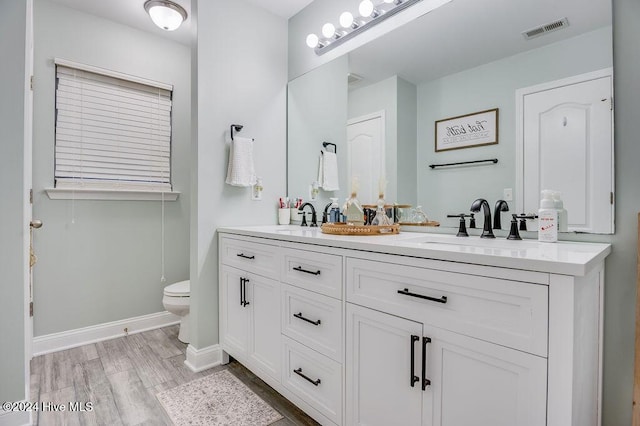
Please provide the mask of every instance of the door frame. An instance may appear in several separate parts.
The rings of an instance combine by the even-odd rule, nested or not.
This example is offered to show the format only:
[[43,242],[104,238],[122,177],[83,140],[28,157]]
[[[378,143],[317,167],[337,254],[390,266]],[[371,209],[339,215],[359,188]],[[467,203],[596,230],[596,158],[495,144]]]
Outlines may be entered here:
[[[523,211],[524,205],[524,104],[525,96],[532,94],[590,81],[606,77],[610,77],[612,98],[611,100],[612,112],[613,110],[613,67],[602,69],[561,79],[522,88],[516,90],[516,111],[516,189],[515,208],[518,212]],[[614,146],[614,123],[612,117],[611,136],[611,190],[615,195]],[[615,220],[615,205],[611,204],[611,233],[615,232],[614,224]]]
[[[386,169],[386,123],[385,110],[380,110],[375,112],[352,118],[347,120],[347,128],[351,125],[370,120],[380,118],[381,122],[380,146],[381,150],[381,162],[380,166],[388,185],[388,179]],[[350,179],[351,173],[349,144],[347,139],[346,169],[347,173],[346,179]],[[351,182],[347,180],[348,188],[349,195],[351,191]]]

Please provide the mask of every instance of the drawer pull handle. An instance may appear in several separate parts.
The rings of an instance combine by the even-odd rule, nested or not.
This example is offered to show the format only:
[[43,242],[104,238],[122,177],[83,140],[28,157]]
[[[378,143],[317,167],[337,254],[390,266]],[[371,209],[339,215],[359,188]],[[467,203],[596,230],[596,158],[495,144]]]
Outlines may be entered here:
[[410,357],[411,364],[410,379],[410,383],[411,387],[414,387],[415,383],[419,381],[419,377],[415,375],[414,367],[415,365],[415,357],[414,344],[419,340],[419,336],[415,335],[411,335],[411,359]]
[[293,267],[293,270],[310,274],[315,275],[320,275],[321,273],[321,271],[319,270],[315,271],[311,271],[304,269],[300,266],[296,267]]
[[426,378],[426,358],[427,344],[432,342],[431,338],[427,337],[423,337],[423,341],[422,356],[422,390],[425,391],[427,386],[431,385],[430,379]]
[[252,256],[248,256],[243,253],[239,253],[238,255],[237,253],[237,257],[239,257],[251,260],[255,259],[255,256],[251,255]]
[[406,288],[402,290],[397,290],[397,293],[400,294],[413,297],[424,299],[440,303],[447,303],[447,297],[445,296],[438,298],[431,297],[409,292],[408,288]]
[[295,373],[306,380],[311,383],[315,386],[317,386],[321,383],[321,379],[313,380],[304,374],[302,372],[302,368],[299,368],[292,371]]
[[319,319],[316,321],[314,321],[304,317],[301,312],[300,313],[294,314],[292,315],[295,317],[302,320],[317,326],[321,325],[321,320]]

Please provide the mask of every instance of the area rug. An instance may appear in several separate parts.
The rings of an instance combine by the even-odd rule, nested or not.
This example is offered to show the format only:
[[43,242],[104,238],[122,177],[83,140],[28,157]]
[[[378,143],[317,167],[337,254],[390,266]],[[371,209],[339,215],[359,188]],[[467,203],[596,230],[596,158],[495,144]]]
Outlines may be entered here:
[[192,381],[171,389],[160,392],[156,396],[170,418],[176,426],[221,426],[225,425],[242,426],[266,426],[284,417],[282,416],[232,374],[226,370]]

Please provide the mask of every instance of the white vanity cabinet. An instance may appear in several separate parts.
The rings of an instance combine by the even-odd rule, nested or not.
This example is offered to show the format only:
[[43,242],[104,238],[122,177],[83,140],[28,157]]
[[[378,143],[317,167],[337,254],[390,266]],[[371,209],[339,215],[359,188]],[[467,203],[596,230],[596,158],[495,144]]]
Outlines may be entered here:
[[427,238],[408,234],[380,237],[329,237],[316,230],[271,227],[222,229],[220,241],[220,326],[222,350],[232,355],[323,425],[482,426],[600,426],[604,260],[611,246],[601,244],[474,241],[478,248],[457,243],[455,237]]
[[347,304],[347,356],[346,361],[347,425],[437,425],[538,426],[546,424],[546,384],[547,364],[546,359],[448,331],[352,304]]
[[[248,257],[237,257],[249,262],[257,260],[256,264],[248,263],[242,269],[223,263],[220,269],[220,320],[221,342],[226,351],[248,367],[263,372],[275,380],[279,380],[281,369],[280,319],[280,285],[278,274],[271,272],[260,264],[260,249],[271,256],[275,254],[277,247],[260,244],[253,244],[230,239],[222,239],[220,248],[226,252],[230,246],[248,249],[237,253]],[[265,272],[270,272],[267,277],[249,271]]]

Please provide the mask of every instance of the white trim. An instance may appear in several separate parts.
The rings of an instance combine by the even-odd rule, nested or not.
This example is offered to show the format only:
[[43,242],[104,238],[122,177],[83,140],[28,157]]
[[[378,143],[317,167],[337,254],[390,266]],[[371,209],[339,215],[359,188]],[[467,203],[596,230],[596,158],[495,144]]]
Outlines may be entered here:
[[[33,341],[33,351],[35,356],[67,349],[101,341],[115,338],[176,324],[180,323],[180,317],[166,311],[105,323],[87,327],[41,336],[35,337]],[[126,327],[127,332],[123,331]]]
[[60,58],[54,58],[53,60],[54,64],[73,68],[94,73],[131,81],[149,86],[155,87],[167,90],[173,90],[173,85],[139,77],[128,74],[115,71],[90,65],[75,62]]
[[[610,67],[599,70],[573,76],[566,78],[543,83],[536,85],[517,89],[515,94],[516,110],[516,182],[515,211],[524,211],[524,108],[524,100],[525,96],[535,93],[549,90],[610,76],[612,87],[611,93],[613,93],[613,68]],[[615,212],[612,212],[611,234],[614,230]],[[612,175],[612,191],[616,191],[614,185],[615,181]],[[614,157],[612,154],[612,173],[614,173]],[[613,131],[615,126],[612,125],[612,141],[614,141]]]
[[19,426],[27,425],[31,425],[31,412],[5,412],[0,409],[0,426],[14,426],[21,425]]
[[190,370],[197,373],[222,364],[222,347],[218,344],[210,346],[200,349],[196,349],[193,345],[189,344],[186,351],[186,359],[184,363]]
[[166,192],[153,191],[131,190],[115,190],[93,189],[75,189],[47,188],[45,190],[50,200],[68,200],[72,199],[79,200],[108,200],[131,201],[161,201],[164,193],[164,201],[176,201],[181,193],[176,191]]

